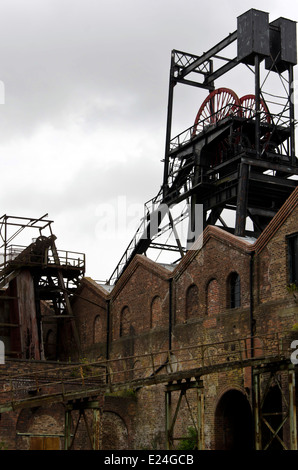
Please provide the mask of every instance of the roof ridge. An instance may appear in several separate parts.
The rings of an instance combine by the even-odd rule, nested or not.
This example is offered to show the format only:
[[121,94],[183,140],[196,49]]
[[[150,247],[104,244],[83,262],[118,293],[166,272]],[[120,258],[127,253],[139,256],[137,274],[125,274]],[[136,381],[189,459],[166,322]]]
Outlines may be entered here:
[[[103,285],[98,284],[95,280],[90,277],[85,276],[82,279],[80,287],[84,284],[89,288],[96,292],[96,293],[100,293],[104,296],[107,297],[109,293],[101,286]],[[98,290],[100,292],[97,292]]]
[[264,248],[269,241],[285,221],[298,204],[298,185],[290,195],[269,223],[265,228],[259,237],[254,244],[254,248],[256,252],[260,253]]
[[187,267],[192,261],[197,254],[200,249],[208,242],[210,238],[221,240],[223,242],[228,242],[232,243],[235,247],[241,249],[245,251],[251,251],[252,244],[245,240],[231,233],[226,231],[220,227],[211,225],[208,225],[196,240],[177,266],[173,272],[173,276],[180,275]]
[[158,275],[164,276],[165,278],[169,278],[172,273],[164,267],[149,258],[145,256],[140,254],[136,254],[130,263],[122,274],[110,293],[109,295],[112,296],[116,294],[126,285],[130,278],[134,273],[138,266],[141,265],[150,270],[154,271]]

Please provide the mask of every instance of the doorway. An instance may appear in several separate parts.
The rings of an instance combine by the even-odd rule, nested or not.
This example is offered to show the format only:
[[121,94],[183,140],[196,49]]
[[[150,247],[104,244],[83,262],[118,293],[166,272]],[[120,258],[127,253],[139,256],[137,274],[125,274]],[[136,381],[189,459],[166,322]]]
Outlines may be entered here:
[[60,450],[60,438],[58,437],[49,437],[39,436],[35,436],[30,438],[30,450]]
[[221,398],[217,406],[215,416],[215,446],[216,450],[253,450],[253,422],[251,408],[246,396],[241,392],[237,390],[228,390]]

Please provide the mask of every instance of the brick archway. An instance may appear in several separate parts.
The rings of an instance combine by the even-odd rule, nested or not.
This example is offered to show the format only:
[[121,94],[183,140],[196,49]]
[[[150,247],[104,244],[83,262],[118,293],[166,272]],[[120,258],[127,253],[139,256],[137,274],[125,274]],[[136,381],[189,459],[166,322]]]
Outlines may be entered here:
[[16,426],[16,448],[22,450],[59,450],[63,449],[64,443],[64,406],[60,403],[56,403],[47,407],[25,408],[20,411]]
[[230,389],[222,395],[217,405],[215,412],[215,450],[253,450],[253,422],[251,408],[246,396],[240,391],[236,389]]
[[102,448],[105,450],[126,450],[128,447],[128,430],[126,424],[122,418],[116,413],[111,411],[104,411],[102,419],[103,420],[102,431]]

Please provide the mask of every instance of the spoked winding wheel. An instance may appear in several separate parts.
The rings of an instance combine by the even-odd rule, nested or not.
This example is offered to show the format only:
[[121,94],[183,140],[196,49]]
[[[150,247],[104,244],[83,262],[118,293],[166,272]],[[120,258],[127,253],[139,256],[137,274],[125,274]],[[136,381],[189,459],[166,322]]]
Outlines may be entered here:
[[[249,94],[240,98],[242,116],[248,119],[255,117],[256,111],[256,104],[255,95]],[[271,124],[272,122],[271,116],[268,108],[265,102],[261,98],[260,103],[260,122],[266,124]],[[261,145],[264,150],[275,150],[276,145],[270,141],[271,132],[266,132],[264,136],[260,140]]]
[[228,116],[233,115],[240,115],[241,110],[240,107],[240,101],[236,93],[230,89],[226,88],[220,88],[211,92],[203,102],[197,114],[194,125],[193,135],[195,135],[199,132],[203,130],[205,127],[218,122]]
[[[253,118],[255,115],[255,110],[256,104],[255,95],[248,94],[240,98],[241,109],[241,113],[243,117],[248,118]],[[263,100],[260,100],[260,121],[263,122],[271,123],[271,119],[269,111],[266,104]]]

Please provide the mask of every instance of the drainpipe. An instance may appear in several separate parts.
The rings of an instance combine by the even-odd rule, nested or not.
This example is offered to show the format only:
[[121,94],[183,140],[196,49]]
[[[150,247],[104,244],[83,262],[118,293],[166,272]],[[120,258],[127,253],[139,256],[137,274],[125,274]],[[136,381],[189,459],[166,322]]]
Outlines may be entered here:
[[107,325],[106,342],[106,360],[109,360],[109,356],[110,340],[110,300],[107,300]]
[[172,278],[170,278],[169,281],[169,339],[168,337],[169,345],[169,352],[172,348]]
[[[255,252],[253,250],[250,254],[250,266],[249,271],[250,271],[249,275],[250,279],[249,281],[250,289],[250,343],[251,351],[251,358],[255,357],[254,356],[254,338],[255,328],[254,313],[253,283],[254,277],[253,273],[254,267],[254,256]],[[258,405],[255,398],[257,398],[255,389],[253,369],[253,364],[251,367],[251,394],[253,426],[252,434],[253,433],[252,439],[254,444],[254,447],[256,450],[257,434],[256,412]]]
[[253,341],[254,333],[254,328],[255,324],[254,315],[254,309],[253,288],[253,280],[254,260],[254,256],[255,252],[253,250],[250,254],[250,327],[251,347],[251,357],[254,357],[254,339]]

